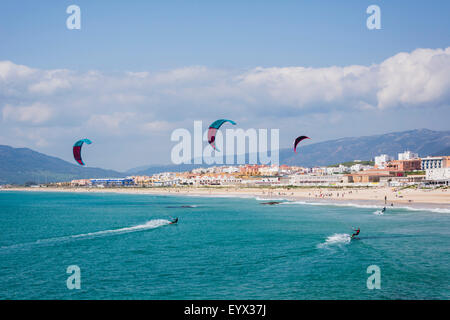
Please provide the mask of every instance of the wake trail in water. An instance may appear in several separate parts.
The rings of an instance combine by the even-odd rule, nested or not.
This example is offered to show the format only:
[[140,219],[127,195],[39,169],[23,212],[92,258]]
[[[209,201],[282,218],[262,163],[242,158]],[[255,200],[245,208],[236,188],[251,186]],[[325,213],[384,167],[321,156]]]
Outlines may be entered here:
[[11,245],[9,246],[4,246],[0,247],[0,250],[8,249],[25,247],[29,246],[45,244],[49,244],[63,242],[74,240],[79,240],[83,239],[100,237],[127,233],[152,229],[154,229],[166,225],[170,224],[170,221],[163,219],[155,219],[139,225],[117,229],[113,229],[81,234],[65,236],[52,238],[42,239],[32,242]]
[[175,206],[167,206],[167,208],[196,208],[200,206],[197,205],[179,205]]
[[322,248],[331,246],[336,245],[338,245],[347,244],[351,242],[351,236],[348,234],[334,234],[326,238],[325,242],[318,245],[318,248]]

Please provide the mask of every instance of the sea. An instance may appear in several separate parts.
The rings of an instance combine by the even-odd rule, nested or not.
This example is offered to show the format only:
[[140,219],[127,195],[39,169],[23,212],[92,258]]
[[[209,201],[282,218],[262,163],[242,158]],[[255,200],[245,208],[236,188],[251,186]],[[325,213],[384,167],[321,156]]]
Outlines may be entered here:
[[[0,299],[153,299],[279,299],[283,300],[324,299],[450,299],[450,211],[446,209],[388,208],[384,214],[375,205],[339,204],[299,201],[283,201],[275,205],[263,205],[266,199],[252,198],[183,196],[109,193],[31,192],[1,191],[0,199]],[[352,227],[361,229],[358,239],[351,240]],[[177,224],[168,224],[176,217],[180,218]]]

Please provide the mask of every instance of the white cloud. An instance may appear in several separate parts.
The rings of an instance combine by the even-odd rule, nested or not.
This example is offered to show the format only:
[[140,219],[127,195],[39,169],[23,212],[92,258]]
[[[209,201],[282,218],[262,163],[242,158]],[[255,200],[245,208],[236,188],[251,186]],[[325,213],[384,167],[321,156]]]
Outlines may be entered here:
[[254,113],[270,106],[278,108],[281,116],[284,108],[296,110],[312,110],[319,106],[322,110],[339,108],[350,109],[361,109],[403,107],[434,106],[448,103],[450,88],[450,48],[445,49],[418,49],[410,53],[400,53],[376,65],[317,68],[291,67],[275,68],[256,68],[241,72],[236,71],[209,69],[205,67],[189,67],[155,73],[145,72],[128,72],[110,75],[94,71],[82,73],[66,70],[39,70],[13,64],[8,61],[0,62],[0,92],[7,103],[17,100],[18,96],[25,101],[62,105],[66,112],[70,114],[69,109],[75,109],[89,117],[93,114],[112,114],[116,112],[124,112],[151,113],[161,120],[169,121],[174,114],[181,117],[196,112],[206,112],[225,106],[231,111]]
[[51,94],[58,90],[59,89],[63,89],[70,88],[70,83],[67,79],[59,77],[55,77],[57,78],[53,78],[45,79],[37,83],[30,85],[29,90],[30,92],[34,93]]
[[31,76],[35,71],[32,69],[28,67],[21,65],[17,65],[13,63],[10,61],[0,61],[0,79],[3,80],[13,80],[19,78],[23,78]]
[[[262,94],[266,99],[298,108],[308,107],[315,103],[333,103],[340,102],[346,99],[358,98],[363,99],[371,93],[375,88],[371,87],[368,82],[373,76],[372,72],[374,68],[361,66],[351,66],[347,67],[340,67],[318,68],[320,69],[297,67],[275,68],[257,68],[240,77],[240,84],[255,95]],[[255,101],[260,102],[257,98]]]
[[[160,138],[175,127],[192,128],[192,120],[202,120],[206,122],[223,117],[234,119],[241,125],[249,125],[260,128],[269,126],[286,128],[292,125],[292,118],[296,117],[294,123],[302,123],[302,128],[319,126],[348,125],[347,115],[353,113],[364,113],[366,119],[370,119],[372,114],[380,118],[382,112],[418,112],[422,108],[448,108],[450,104],[450,48],[442,49],[418,49],[409,53],[403,52],[395,55],[378,64],[368,66],[354,65],[341,67],[335,66],[324,68],[287,67],[255,68],[247,70],[228,70],[194,66],[159,72],[151,72],[144,70],[140,72],[106,73],[94,70],[83,72],[62,69],[54,70],[35,69],[8,61],[0,61],[0,113],[2,117],[0,136],[7,137],[13,146],[16,140],[23,146],[28,139],[32,145],[50,143],[56,143],[58,134],[70,140],[81,136],[106,138],[111,135],[124,142],[136,143],[144,141],[157,145],[170,144],[170,140],[148,139],[158,134]],[[20,129],[20,137],[13,134],[15,129]],[[46,130],[39,131],[38,140],[35,132],[40,127]]]
[[136,113],[126,112],[121,113],[115,112],[111,114],[94,114],[90,116],[87,123],[89,127],[96,128],[105,129],[117,133],[123,126],[128,124],[136,117]]
[[145,132],[153,132],[157,133],[171,129],[173,126],[174,125],[166,121],[153,121],[144,123],[141,125],[141,129]]
[[400,53],[386,60],[380,65],[378,78],[379,86],[377,93],[378,107],[381,108],[393,107],[401,105],[406,106],[431,106],[436,103],[449,102],[443,100],[449,98],[450,88],[450,47],[444,50],[440,49],[435,50],[429,49],[418,49],[411,53]]
[[[239,77],[241,85],[254,95],[260,95],[274,103],[278,102],[298,108],[306,108],[319,104],[332,106],[333,104],[344,105],[348,108],[373,105],[380,109],[403,106],[404,107],[431,106],[439,104],[448,104],[450,88],[450,48],[445,49],[419,49],[409,53],[400,53],[386,60],[379,65],[318,68],[289,67],[285,68],[257,68]],[[256,104],[262,102],[255,99]]]
[[3,122],[9,121],[26,123],[35,124],[42,124],[46,122],[52,118],[53,113],[50,107],[44,104],[39,103],[35,103],[29,106],[17,106],[7,105],[3,108],[2,112]]

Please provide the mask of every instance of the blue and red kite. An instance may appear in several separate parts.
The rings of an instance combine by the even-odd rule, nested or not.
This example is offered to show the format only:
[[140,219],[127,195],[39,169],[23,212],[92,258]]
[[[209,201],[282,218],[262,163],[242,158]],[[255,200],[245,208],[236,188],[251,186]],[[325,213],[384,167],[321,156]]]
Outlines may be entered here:
[[81,139],[75,143],[73,147],[73,151],[74,159],[81,165],[85,165],[81,157],[81,150],[83,143],[89,144],[93,143],[88,139]]
[[208,143],[212,146],[214,150],[221,151],[217,149],[215,145],[215,137],[218,130],[225,122],[229,122],[233,125],[237,125],[236,124],[234,121],[225,119],[220,119],[215,121],[209,126],[208,135]]

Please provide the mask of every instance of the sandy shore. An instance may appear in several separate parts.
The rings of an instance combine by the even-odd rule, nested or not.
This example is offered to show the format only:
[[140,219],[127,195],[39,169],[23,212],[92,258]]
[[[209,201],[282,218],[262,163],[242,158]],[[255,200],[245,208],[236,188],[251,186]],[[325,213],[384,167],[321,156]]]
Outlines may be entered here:
[[24,188],[16,188],[0,189],[4,191],[24,191],[57,192],[119,193],[138,194],[206,196],[217,197],[248,197],[275,201],[285,199],[283,200],[314,202],[325,202],[357,204],[367,204],[379,206],[385,206],[385,196],[387,206],[403,206],[423,208],[441,208],[450,210],[450,190],[446,189],[405,189],[401,190],[394,188],[383,187],[335,189],[329,188],[295,188],[291,189],[283,188],[247,188],[225,187],[196,187],[142,188],[127,187],[125,188],[98,188],[92,187],[88,188],[76,187],[58,187]]

